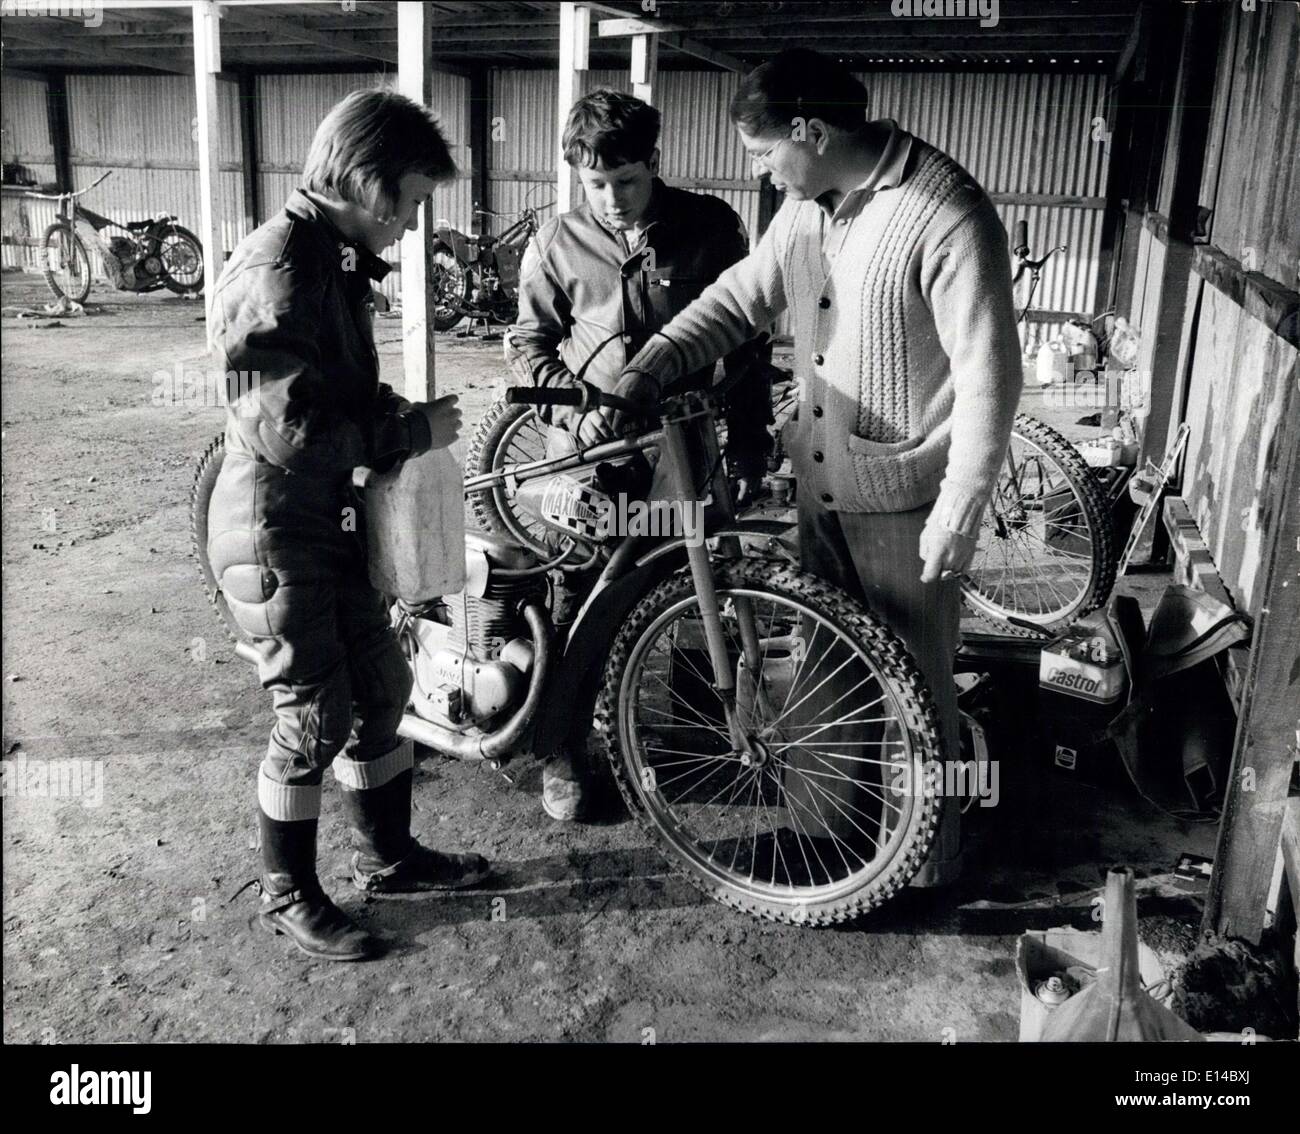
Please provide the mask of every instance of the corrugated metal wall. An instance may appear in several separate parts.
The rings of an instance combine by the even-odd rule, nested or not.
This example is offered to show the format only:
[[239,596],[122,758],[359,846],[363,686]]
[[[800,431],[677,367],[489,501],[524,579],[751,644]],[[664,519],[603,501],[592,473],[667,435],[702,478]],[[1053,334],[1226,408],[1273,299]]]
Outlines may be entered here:
[[[1107,81],[1100,75],[894,72],[859,76],[870,90],[872,116],[896,118],[905,128],[954,156],[993,194],[1036,194],[1084,198],[1102,198],[1106,179]],[[662,171],[668,180],[699,178],[736,180],[737,186],[701,188],[731,203],[756,238],[758,218],[758,188],[726,111],[740,78],[733,73],[660,72],[655,98],[663,114]],[[1034,306],[1063,311],[1092,312],[1097,284],[1102,209],[1094,206],[997,203],[998,212],[1010,233],[1016,219],[1026,218],[1035,252],[1062,244],[1068,247],[1046,266]],[[558,155],[558,133],[551,114],[558,97],[557,75],[550,71],[493,71],[492,110],[500,139],[492,144],[492,168],[498,172],[553,176]],[[499,211],[517,210],[531,189],[536,199],[550,199],[550,189],[537,190],[534,179],[493,177],[492,204]],[[602,85],[629,90],[627,71],[587,71],[580,88],[585,92]]]
[[[873,115],[890,117],[960,160],[992,194],[1042,194],[1098,199],[1105,186],[1106,79],[1097,75],[909,73],[862,75],[871,93]],[[193,228],[198,222],[193,83],[185,77],[70,76],[69,82],[74,170],[79,185],[108,167],[116,173],[87,203],[97,210],[126,220],[172,210]],[[662,171],[670,181],[701,179],[735,181],[735,185],[699,187],[731,204],[756,236],[759,191],[725,111],[739,79],[732,73],[661,71],[655,98],[664,115]],[[550,200],[558,155],[557,74],[550,70],[494,71],[491,76],[490,204],[497,212],[516,212],[531,195],[535,204]],[[313,131],[328,109],[348,91],[377,84],[375,74],[269,75],[257,78],[259,183],[264,220],[296,185]],[[1009,231],[1017,218],[1027,218],[1035,250],[1066,243],[1069,251],[1048,264],[1035,306],[1059,310],[1093,310],[1102,212],[1099,208],[1000,203],[997,207]],[[468,79],[439,74],[433,102],[464,175],[435,197],[435,213],[468,230],[471,222]],[[244,235],[236,86],[222,82],[222,191],[228,249]],[[19,147],[47,145],[43,84],[5,79],[5,128]],[[627,70],[585,72],[581,91],[603,86],[629,90]],[[385,288],[395,294],[395,274]]]
[[[43,82],[4,75],[0,80],[0,159],[5,163],[17,163],[27,167],[41,184],[52,183],[56,177],[53,149],[50,139]],[[3,195],[0,226],[5,242],[0,248],[0,262],[5,267],[39,268],[35,247],[9,243],[10,239],[26,240],[40,237],[55,217],[54,202],[34,200],[7,189]]]
[[[69,75],[67,81],[72,167],[76,186],[84,187],[109,170],[112,176],[81,201],[89,208],[118,222],[146,219],[163,212],[177,215],[181,224],[197,232],[200,226],[196,111],[194,81],[184,76]],[[221,122],[220,157],[220,188],[223,241],[231,250],[244,235],[237,90],[233,83],[218,84]]]
[[[330,108],[351,91],[384,85],[384,80],[373,74],[259,75],[257,82],[257,130],[259,153],[259,187],[263,221],[277,210],[302,180],[301,174],[315,130]],[[469,83],[464,77],[435,73],[432,106],[461,174],[454,182],[434,193],[434,215],[450,219],[457,227],[468,228],[471,210],[469,130]],[[401,283],[396,271],[381,286],[390,299],[396,298]],[[384,255],[393,264],[401,263],[397,244]]]

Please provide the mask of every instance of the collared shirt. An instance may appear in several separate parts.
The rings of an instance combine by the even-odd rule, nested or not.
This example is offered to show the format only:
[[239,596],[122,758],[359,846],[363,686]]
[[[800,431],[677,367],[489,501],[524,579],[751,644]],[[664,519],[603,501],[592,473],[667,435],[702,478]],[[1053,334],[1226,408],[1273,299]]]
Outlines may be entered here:
[[853,221],[875,196],[876,192],[897,188],[904,180],[907,162],[912,150],[913,135],[903,130],[894,119],[885,119],[880,122],[890,130],[883,152],[874,169],[856,186],[844,195],[836,208],[828,213],[827,207],[822,206],[822,247],[825,264],[828,271],[838,256]]

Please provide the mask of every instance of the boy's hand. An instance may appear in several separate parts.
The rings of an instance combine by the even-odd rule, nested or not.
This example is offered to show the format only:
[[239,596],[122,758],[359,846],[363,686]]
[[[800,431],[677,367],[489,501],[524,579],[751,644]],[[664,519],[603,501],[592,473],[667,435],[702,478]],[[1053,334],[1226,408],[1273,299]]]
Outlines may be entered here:
[[554,406],[551,412],[552,424],[569,432],[584,446],[590,446],[616,439],[605,412],[598,409],[591,410],[584,413],[580,408],[569,406]]
[[412,405],[411,409],[424,415],[429,427],[431,436],[431,449],[440,449],[449,447],[458,439],[462,423],[461,412],[458,406],[458,395],[450,394],[430,402],[420,402]]

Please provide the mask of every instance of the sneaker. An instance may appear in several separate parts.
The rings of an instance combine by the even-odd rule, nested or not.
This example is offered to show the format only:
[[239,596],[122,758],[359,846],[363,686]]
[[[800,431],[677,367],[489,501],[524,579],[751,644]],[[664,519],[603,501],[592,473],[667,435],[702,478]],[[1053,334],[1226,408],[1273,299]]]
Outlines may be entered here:
[[583,807],[587,792],[582,772],[570,751],[562,751],[549,758],[544,765],[542,779],[542,806],[547,815],[556,821],[570,822],[576,819]]

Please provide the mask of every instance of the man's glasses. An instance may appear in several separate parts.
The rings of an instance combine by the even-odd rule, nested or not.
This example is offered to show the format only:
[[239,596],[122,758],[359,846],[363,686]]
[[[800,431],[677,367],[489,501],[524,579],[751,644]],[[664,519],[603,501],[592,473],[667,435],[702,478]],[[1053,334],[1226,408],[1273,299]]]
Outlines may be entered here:
[[778,147],[789,139],[783,136],[762,153],[750,153],[751,168],[754,173],[770,172],[769,160]]

